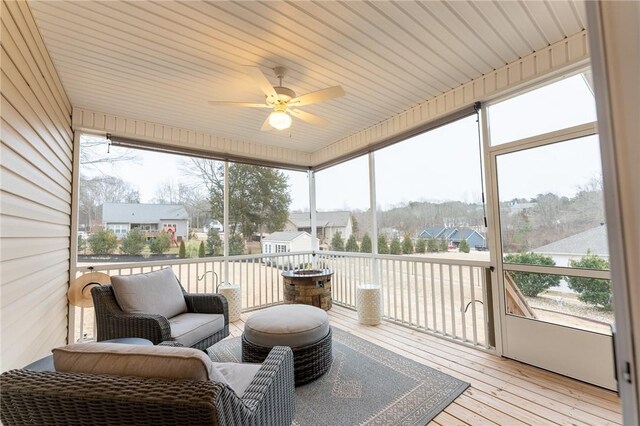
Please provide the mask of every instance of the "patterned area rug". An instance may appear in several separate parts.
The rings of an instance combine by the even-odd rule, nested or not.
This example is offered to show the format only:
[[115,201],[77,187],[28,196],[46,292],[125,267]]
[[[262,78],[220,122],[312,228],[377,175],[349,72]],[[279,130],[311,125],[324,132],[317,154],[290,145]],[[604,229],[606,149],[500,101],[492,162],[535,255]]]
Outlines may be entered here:
[[[293,425],[299,425],[425,425],[464,391],[470,384],[408,359],[360,338],[333,327],[333,361],[330,371],[315,381],[296,388],[296,415]],[[237,337],[224,340],[209,348],[209,353],[213,361],[230,362],[239,362],[241,358],[241,340]]]

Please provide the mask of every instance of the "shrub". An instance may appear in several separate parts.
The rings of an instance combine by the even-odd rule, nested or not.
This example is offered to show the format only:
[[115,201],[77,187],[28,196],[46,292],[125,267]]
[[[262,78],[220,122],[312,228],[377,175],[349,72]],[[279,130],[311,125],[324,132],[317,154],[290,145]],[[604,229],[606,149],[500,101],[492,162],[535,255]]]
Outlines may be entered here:
[[218,230],[214,228],[210,228],[207,235],[206,250],[206,254],[212,256],[221,254],[222,246],[222,241],[219,235]]
[[378,253],[381,254],[389,254],[389,247],[386,239],[384,235],[379,235],[378,240]]
[[[551,287],[559,285],[561,277],[557,275],[511,271],[510,274],[524,295],[534,297]],[[505,256],[504,261],[507,263],[528,264],[550,266],[556,265],[551,257],[536,253],[529,252],[527,253],[510,254]]]
[[93,254],[101,255],[112,254],[116,250],[118,243],[117,236],[113,230],[109,229],[104,229],[94,233],[88,240],[89,246]]
[[461,240],[458,247],[460,252],[469,253],[470,251],[470,247],[467,241],[465,240]]
[[365,233],[362,239],[362,241],[360,247],[360,252],[365,253],[371,253],[372,251],[372,242],[370,236],[366,233]]
[[332,250],[337,251],[344,251],[345,249],[343,240],[340,232],[338,230],[334,235],[332,239],[331,244]]
[[229,256],[236,255],[242,255],[244,251],[244,240],[240,234],[232,234],[229,238]]
[[138,228],[135,228],[130,230],[126,237],[124,237],[121,243],[120,251],[124,254],[136,256],[141,254],[146,244],[146,237],[144,231]]
[[345,248],[346,251],[351,252],[358,252],[359,250],[358,244],[356,240],[356,238],[354,234],[352,234],[348,239]]
[[414,248],[413,243],[409,235],[405,235],[405,236],[402,242],[402,253],[405,254],[411,254],[414,252]]
[[391,255],[392,254],[398,255],[402,254],[402,249],[400,241],[398,237],[394,237],[391,242],[389,250]]
[[431,253],[439,251],[438,250],[438,244],[435,238],[434,237],[430,237],[427,242],[427,252]]
[[417,238],[415,250],[417,254],[418,253],[424,254],[426,251],[426,242],[423,237],[422,238],[421,236]]
[[[612,310],[612,291],[610,281],[601,279],[568,276],[566,279],[570,288],[578,293],[578,299],[586,303],[601,307],[607,310]],[[599,256],[588,251],[586,255],[579,260],[569,260],[570,267],[578,268],[600,270],[605,270],[609,269],[609,262]]]
[[181,240],[179,247],[178,257],[181,258],[186,258],[186,247],[184,241],[185,240]]
[[163,231],[158,233],[156,237],[151,241],[150,246],[150,251],[154,254],[162,254],[169,250],[171,246],[171,241],[169,233]]
[[82,235],[78,235],[77,240],[77,249],[78,253],[83,252],[85,251],[86,247],[86,242]]
[[201,258],[205,257],[206,253],[205,250],[205,246],[204,241],[201,241],[199,247],[198,253],[198,257]]

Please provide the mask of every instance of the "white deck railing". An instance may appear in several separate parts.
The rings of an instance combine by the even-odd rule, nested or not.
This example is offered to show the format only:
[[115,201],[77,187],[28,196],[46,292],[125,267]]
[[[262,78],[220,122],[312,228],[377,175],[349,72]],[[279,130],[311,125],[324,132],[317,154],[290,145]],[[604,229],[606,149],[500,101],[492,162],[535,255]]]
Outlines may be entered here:
[[[372,265],[376,265],[382,292],[384,319],[423,331],[433,333],[471,345],[488,348],[487,297],[485,278],[485,269],[489,267],[489,262],[459,260],[425,256],[403,256],[321,251],[314,256],[311,252],[233,256],[228,258],[228,282],[242,286],[242,311],[248,311],[262,308],[283,302],[283,284],[282,271],[294,268],[306,268],[314,264],[318,267],[327,267],[334,271],[332,282],[332,297],[335,304],[356,310],[356,290],[358,285],[374,283],[374,273]],[[197,259],[176,259],[161,261],[95,265],[92,270],[114,275],[127,275],[171,267],[187,292],[213,293],[225,277],[225,257],[211,257]],[[94,335],[93,322],[93,309],[77,309],[76,339],[90,338]],[[78,276],[91,270],[89,266],[79,266],[77,270]]]

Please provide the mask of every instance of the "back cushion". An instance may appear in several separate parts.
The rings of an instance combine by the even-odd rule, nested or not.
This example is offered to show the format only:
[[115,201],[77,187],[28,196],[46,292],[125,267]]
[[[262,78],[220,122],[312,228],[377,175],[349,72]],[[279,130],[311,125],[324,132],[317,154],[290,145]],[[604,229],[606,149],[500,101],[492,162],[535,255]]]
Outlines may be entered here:
[[211,361],[203,352],[196,349],[180,347],[137,345],[93,342],[69,345],[59,348],[53,349],[53,360],[56,371],[65,372],[127,376],[134,376],[148,378],[198,380],[203,381],[209,380],[228,384],[225,378],[213,365]]
[[111,281],[116,299],[122,310],[127,313],[150,314],[158,314],[170,318],[187,311],[186,303],[181,289],[173,270],[169,268],[143,274],[137,274],[126,276],[112,276]]

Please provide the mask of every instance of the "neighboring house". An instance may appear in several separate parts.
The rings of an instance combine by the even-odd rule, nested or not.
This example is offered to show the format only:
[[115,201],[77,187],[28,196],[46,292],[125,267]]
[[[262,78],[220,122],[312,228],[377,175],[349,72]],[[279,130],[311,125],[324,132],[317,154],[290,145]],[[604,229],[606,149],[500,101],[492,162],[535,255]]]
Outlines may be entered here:
[[[270,234],[262,239],[262,254],[271,254],[297,252],[311,251],[313,247],[312,244],[312,237],[308,232],[300,231],[284,231]],[[277,258],[273,260],[278,264],[283,264],[283,258]],[[284,259],[284,262],[289,262],[289,259]]]
[[578,259],[586,255],[588,251],[609,261],[609,255],[606,226],[601,225],[585,231],[531,250],[536,253],[544,254],[553,258],[557,266],[569,266],[569,260]]
[[188,237],[189,227],[188,214],[183,205],[154,204],[120,203],[105,203],[102,207],[102,218],[103,226],[107,229],[112,229],[116,234],[120,238],[124,237],[131,229],[139,228],[145,231],[149,237],[155,236],[156,233],[167,229],[171,226],[175,231],[175,236],[179,239]]
[[448,245],[458,247],[462,240],[466,240],[469,246],[472,250],[476,248],[482,248],[486,247],[486,237],[477,231],[467,227],[429,227],[422,231],[419,236],[426,240],[433,238],[437,240],[444,238]]
[[[351,213],[347,211],[334,211],[332,212],[317,212],[316,220],[317,224],[317,236],[322,244],[329,244],[336,232],[340,232],[344,242],[352,235],[352,228]],[[289,218],[284,229],[286,231],[303,231],[311,234],[311,223],[309,211],[302,213],[290,213]]]

